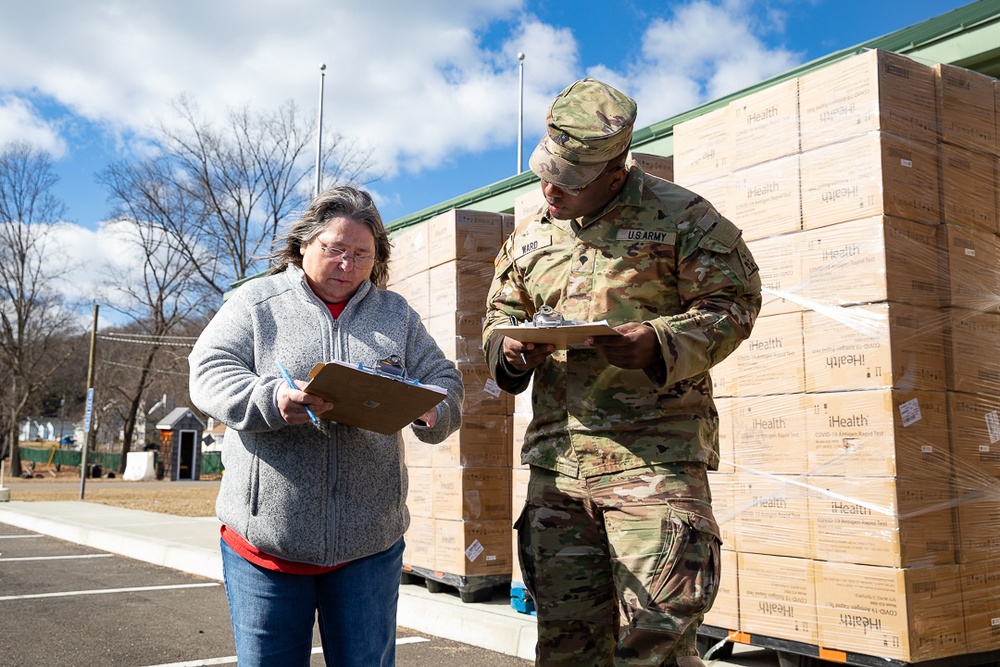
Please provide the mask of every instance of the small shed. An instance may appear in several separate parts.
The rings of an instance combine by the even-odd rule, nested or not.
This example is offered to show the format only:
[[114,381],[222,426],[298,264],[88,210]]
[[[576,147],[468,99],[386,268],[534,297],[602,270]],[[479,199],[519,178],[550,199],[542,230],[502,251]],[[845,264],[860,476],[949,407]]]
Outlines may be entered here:
[[172,481],[181,480],[199,480],[200,445],[206,425],[190,408],[178,407],[171,411],[156,425],[160,438],[159,458],[164,467],[163,477]]

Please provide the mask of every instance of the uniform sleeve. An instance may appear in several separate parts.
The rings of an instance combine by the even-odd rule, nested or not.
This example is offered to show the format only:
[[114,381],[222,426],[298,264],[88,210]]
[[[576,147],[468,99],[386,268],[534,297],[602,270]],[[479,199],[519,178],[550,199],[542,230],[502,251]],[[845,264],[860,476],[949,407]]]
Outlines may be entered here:
[[732,222],[722,216],[706,201],[700,206],[690,208],[688,219],[680,225],[677,284],[682,304],[687,306],[684,312],[650,321],[660,342],[666,372],[664,377],[651,378],[663,387],[707,371],[724,359],[749,337],[761,306],[761,283],[757,266],[738,229]]
[[189,391],[192,402],[202,411],[234,429],[242,431],[265,431],[278,429],[287,425],[278,411],[274,398],[279,381],[273,377],[262,377],[257,374],[254,356],[254,327],[249,305],[236,293],[212,319],[197,340],[189,357],[190,374]]
[[486,315],[483,328],[483,347],[489,372],[500,388],[512,394],[518,394],[527,389],[532,373],[520,371],[509,366],[505,361],[503,355],[503,344],[504,336],[494,331],[497,326],[522,322],[528,318],[531,300],[524,286],[523,279],[518,273],[511,256],[513,236],[508,238],[500,250],[495,261],[495,271],[486,305]]

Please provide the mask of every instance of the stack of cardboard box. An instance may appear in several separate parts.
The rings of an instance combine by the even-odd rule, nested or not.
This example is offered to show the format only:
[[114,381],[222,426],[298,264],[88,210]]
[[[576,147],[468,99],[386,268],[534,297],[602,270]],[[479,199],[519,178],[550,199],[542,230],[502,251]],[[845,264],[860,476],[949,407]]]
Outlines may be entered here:
[[996,81],[949,65],[929,66],[893,53],[868,51],[734,102],[674,128],[676,181],[706,196],[742,229],[762,273],[765,302],[752,337],[712,372],[720,411],[723,465],[712,479],[718,517],[736,562],[736,596],[721,597],[706,623],[814,645],[831,650],[913,661],[1000,649],[1000,563],[998,549],[1000,450],[1000,299],[998,287]]
[[510,522],[511,397],[501,391],[489,377],[481,350],[481,331],[486,299],[493,272],[493,261],[510,227],[511,215],[453,210],[394,235],[389,288],[404,295],[449,359],[454,360],[461,371],[466,392],[462,428],[441,444],[432,445],[421,442],[407,429],[403,430],[410,484],[407,502],[412,521],[406,537],[405,565],[459,586],[475,589],[477,577],[490,585],[511,578]]

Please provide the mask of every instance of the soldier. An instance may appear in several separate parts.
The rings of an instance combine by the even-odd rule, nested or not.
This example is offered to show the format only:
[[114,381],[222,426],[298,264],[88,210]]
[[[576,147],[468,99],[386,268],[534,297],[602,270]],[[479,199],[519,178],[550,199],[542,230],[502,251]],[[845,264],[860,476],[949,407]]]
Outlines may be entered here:
[[[628,96],[595,79],[582,79],[560,92],[548,110],[547,131],[530,158],[530,169],[540,177],[545,204],[517,225],[497,256],[483,333],[484,350],[493,379],[506,391],[517,394],[532,385],[533,418],[524,438],[521,461],[531,467],[526,504],[516,524],[524,581],[536,604],[538,620],[537,666],[659,665],[685,667],[704,665],[697,655],[696,631],[718,590],[720,535],[712,509],[706,471],[718,467],[718,415],[713,402],[709,371],[749,336],[761,304],[759,273],[738,229],[703,198],[671,182],[652,177],[627,160],[637,105]],[[543,305],[553,308],[566,319],[587,322],[606,320],[621,335],[592,337],[581,348],[555,349],[552,345],[520,343],[493,330],[499,325],[531,320]]]

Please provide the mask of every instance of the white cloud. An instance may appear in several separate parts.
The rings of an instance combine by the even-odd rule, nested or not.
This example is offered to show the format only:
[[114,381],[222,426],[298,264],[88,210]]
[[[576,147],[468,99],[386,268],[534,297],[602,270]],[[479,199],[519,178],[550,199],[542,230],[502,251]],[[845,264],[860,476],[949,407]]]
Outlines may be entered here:
[[0,99],[0,143],[15,141],[26,141],[58,158],[66,152],[66,144],[59,132],[59,128],[46,121],[28,101],[12,95],[2,95]]

